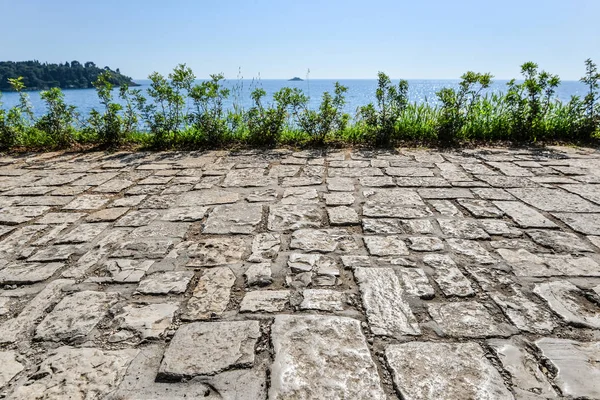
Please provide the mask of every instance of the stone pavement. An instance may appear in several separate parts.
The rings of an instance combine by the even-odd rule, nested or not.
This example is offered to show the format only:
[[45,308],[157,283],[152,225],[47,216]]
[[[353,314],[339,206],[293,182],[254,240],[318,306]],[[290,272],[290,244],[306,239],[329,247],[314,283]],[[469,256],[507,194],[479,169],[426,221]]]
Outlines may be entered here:
[[555,148],[547,149],[484,149],[447,152],[400,150],[396,152],[338,151],[327,153],[304,151],[169,153],[52,153],[0,158],[0,396],[15,399],[417,399],[495,399],[600,398],[600,153],[589,149]]

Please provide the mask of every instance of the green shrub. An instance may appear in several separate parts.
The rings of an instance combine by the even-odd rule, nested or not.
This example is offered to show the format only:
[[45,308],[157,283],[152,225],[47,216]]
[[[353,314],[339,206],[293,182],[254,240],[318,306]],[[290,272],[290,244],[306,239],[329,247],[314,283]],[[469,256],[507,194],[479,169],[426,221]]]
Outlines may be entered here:
[[229,89],[223,88],[221,82],[225,79],[222,74],[210,75],[211,79],[191,88],[189,95],[193,102],[195,110],[188,115],[188,121],[194,130],[203,137],[203,142],[213,145],[219,144],[226,135],[228,129],[226,120],[224,117],[223,102],[228,98],[230,93]]
[[41,92],[40,96],[45,103],[47,108],[47,113],[40,118],[35,124],[35,128],[47,134],[54,145],[63,148],[69,146],[73,141],[73,135],[75,131],[73,124],[76,120],[77,116],[76,107],[71,105],[67,105],[64,101],[64,93],[58,88],[52,88],[48,90]]
[[275,105],[266,107],[263,105],[262,100],[266,93],[263,88],[257,88],[250,94],[255,104],[247,113],[246,117],[248,128],[248,139],[251,143],[261,145],[272,145],[276,144],[286,124],[288,117],[288,112],[291,107],[298,107],[299,104],[306,101],[305,97],[299,89],[285,87],[276,92],[273,97]]

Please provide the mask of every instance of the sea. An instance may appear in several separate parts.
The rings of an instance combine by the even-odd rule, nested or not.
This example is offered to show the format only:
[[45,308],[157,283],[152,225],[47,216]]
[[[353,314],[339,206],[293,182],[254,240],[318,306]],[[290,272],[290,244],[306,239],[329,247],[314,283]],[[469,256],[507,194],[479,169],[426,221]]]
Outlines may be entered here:
[[[224,109],[231,109],[236,105],[245,109],[252,107],[251,92],[256,88],[263,88],[267,94],[262,104],[268,105],[273,102],[272,98],[274,93],[284,87],[299,88],[309,97],[309,108],[317,109],[321,100],[322,94],[327,91],[333,94],[335,82],[339,82],[347,87],[345,111],[353,117],[359,107],[375,101],[375,91],[377,87],[377,80],[342,79],[338,80],[330,79],[312,79],[300,81],[276,80],[264,79],[256,80],[227,80],[222,84],[231,90],[230,96],[224,103]],[[411,102],[437,104],[436,92],[445,87],[458,88],[459,80],[409,80],[409,98]],[[66,103],[77,107],[78,112],[83,119],[94,109],[102,110],[95,89],[64,89],[64,94]],[[578,81],[562,81],[554,96],[563,103],[570,100],[571,96],[585,96],[587,90],[585,85]],[[39,91],[29,91],[30,101],[33,106],[36,117],[43,115],[46,110]],[[2,108],[9,108],[18,104],[18,94],[13,92],[3,92],[0,100]],[[483,93],[496,93],[506,91],[508,81],[497,80]],[[145,93],[150,85],[150,80],[133,80],[141,86],[135,87]],[[118,103],[118,89],[114,89],[115,99]],[[396,85],[399,80],[391,80]],[[187,106],[192,106],[190,101]]]

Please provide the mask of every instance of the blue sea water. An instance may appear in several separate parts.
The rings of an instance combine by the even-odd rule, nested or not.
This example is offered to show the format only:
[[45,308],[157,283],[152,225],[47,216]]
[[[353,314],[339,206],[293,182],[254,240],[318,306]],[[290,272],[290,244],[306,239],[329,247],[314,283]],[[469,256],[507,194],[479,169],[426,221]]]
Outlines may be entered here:
[[[324,79],[313,79],[301,81],[273,80],[264,79],[260,80],[225,80],[225,86],[231,89],[232,94],[225,104],[226,109],[232,108],[234,103],[240,105],[245,109],[252,107],[251,92],[258,87],[263,88],[267,94],[265,103],[269,104],[272,100],[272,94],[284,87],[294,87],[302,89],[310,98],[310,106],[313,110],[318,107],[322,94],[326,91],[333,92],[336,80]],[[354,116],[358,107],[374,101],[377,84],[376,80],[357,80],[340,79],[340,83],[347,87],[345,111]],[[431,104],[436,104],[436,92],[445,87],[457,88],[460,80],[409,80],[409,94],[410,100],[419,103],[427,102]],[[66,104],[75,105],[83,118],[94,108],[101,108],[95,89],[69,89],[64,91]],[[574,95],[583,97],[586,93],[586,87],[578,81],[564,81],[558,88],[555,96],[561,101],[566,102]],[[39,91],[30,91],[29,95],[37,117],[45,113],[45,106],[41,100]],[[10,108],[18,103],[18,93],[4,92],[0,100],[3,108]],[[506,90],[506,81],[497,80],[486,92],[502,92]],[[151,82],[147,80],[135,80],[140,86],[138,88],[145,92]],[[118,90],[115,90],[115,97],[118,102]],[[393,80],[395,84],[399,81]]]

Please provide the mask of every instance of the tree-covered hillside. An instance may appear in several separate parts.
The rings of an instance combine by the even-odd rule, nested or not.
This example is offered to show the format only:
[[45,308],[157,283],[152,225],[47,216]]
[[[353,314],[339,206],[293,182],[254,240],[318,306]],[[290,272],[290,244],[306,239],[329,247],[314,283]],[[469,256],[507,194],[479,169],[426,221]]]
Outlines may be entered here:
[[111,71],[111,83],[116,86],[127,84],[131,86],[136,86],[131,78],[121,74],[118,68],[114,71],[107,67],[101,68],[97,67],[93,62],[86,62],[84,65],[77,61],[67,62],[59,64],[40,63],[39,61],[5,62],[0,61],[0,91],[7,91],[12,90],[7,79],[22,76],[26,90],[35,90],[48,89],[54,87],[58,87],[63,89],[76,88],[93,88],[93,82],[97,80],[98,75],[104,71]]

